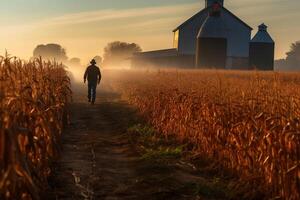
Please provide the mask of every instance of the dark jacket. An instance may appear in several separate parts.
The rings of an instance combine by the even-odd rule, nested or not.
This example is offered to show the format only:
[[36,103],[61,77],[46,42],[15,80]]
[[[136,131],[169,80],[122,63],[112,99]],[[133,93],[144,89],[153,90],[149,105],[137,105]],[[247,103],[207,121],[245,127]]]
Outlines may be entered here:
[[97,84],[97,82],[100,83],[101,79],[101,73],[99,67],[96,66],[96,65],[93,65],[89,66],[86,70],[86,71],[84,75],[84,81],[88,80],[88,83],[93,84]]

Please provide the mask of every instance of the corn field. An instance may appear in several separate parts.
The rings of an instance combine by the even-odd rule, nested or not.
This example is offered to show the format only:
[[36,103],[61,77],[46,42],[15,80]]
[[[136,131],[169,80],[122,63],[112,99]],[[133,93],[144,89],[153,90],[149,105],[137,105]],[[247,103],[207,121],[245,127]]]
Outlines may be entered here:
[[70,81],[62,65],[55,63],[45,62],[40,59],[28,62],[15,58],[6,57],[0,57],[0,199],[39,199],[41,194],[47,186],[47,178],[50,173],[50,166],[57,156],[59,149],[60,138],[64,123],[68,121],[67,106],[71,96],[70,85]]
[[249,199],[253,193],[260,191],[264,194],[266,199],[282,199],[293,200],[300,199],[300,74],[295,74],[251,72],[191,71],[166,71],[148,72],[136,71],[132,72],[124,72],[122,77],[113,86],[116,91],[121,92],[130,103],[137,106],[146,119],[160,132],[167,138],[176,136],[181,141],[192,145],[194,153],[209,157],[216,162],[219,167],[231,169],[240,175],[242,184],[252,187],[254,191],[249,191]]

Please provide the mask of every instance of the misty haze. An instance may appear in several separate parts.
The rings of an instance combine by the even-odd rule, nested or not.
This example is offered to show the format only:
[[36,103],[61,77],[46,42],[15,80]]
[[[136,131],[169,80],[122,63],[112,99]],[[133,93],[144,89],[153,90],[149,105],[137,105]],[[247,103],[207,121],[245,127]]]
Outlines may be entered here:
[[0,60],[0,200],[62,200],[67,199],[82,200],[198,200],[202,199],[255,200],[273,199],[300,200],[300,28],[298,24],[300,0],[283,1],[235,0],[153,0],[147,1],[129,0],[125,1],[83,0],[39,0],[4,0],[1,5]]

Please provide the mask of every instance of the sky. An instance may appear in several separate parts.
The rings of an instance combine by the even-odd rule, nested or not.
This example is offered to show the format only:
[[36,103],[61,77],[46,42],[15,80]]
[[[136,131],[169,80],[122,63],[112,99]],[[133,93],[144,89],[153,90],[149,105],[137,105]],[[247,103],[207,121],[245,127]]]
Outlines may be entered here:
[[[145,51],[172,47],[173,37],[172,30],[197,12],[204,8],[204,0],[112,0],[8,0],[1,0],[0,15],[0,22],[1,26],[0,37],[0,55],[3,55],[6,50],[12,55],[27,59],[31,57],[33,50],[38,44],[57,43],[62,45],[67,51],[68,57],[80,57],[83,63],[87,63],[94,56],[103,54],[103,49],[108,42],[117,41],[134,42],[139,44]],[[268,31],[276,42],[276,58],[284,58],[286,53],[289,49],[291,43],[300,40],[300,28],[299,24],[300,16],[300,0],[225,0],[225,7],[230,10],[254,29],[252,35],[257,32],[257,26],[263,22],[269,26]]]

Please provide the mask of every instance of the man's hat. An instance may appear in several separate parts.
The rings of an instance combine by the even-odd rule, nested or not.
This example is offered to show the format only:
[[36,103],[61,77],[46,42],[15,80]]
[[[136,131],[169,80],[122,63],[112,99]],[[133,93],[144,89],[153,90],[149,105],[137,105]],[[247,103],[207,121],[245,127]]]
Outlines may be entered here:
[[90,63],[93,64],[97,64],[95,59],[92,59]]

